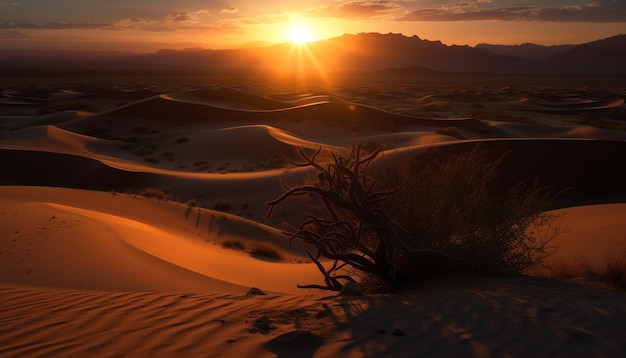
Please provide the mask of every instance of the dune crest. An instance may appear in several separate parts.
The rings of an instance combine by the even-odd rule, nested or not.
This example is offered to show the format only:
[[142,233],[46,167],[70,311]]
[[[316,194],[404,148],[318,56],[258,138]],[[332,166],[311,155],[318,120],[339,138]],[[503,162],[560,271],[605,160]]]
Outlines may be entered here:
[[[20,84],[0,88],[0,323],[0,356],[14,356],[356,356],[623,356],[626,349],[624,294],[579,277],[570,282],[533,276],[436,278],[382,294],[347,296],[325,291],[297,288],[302,284],[322,284],[324,279],[306,252],[315,249],[283,233],[304,222],[307,200],[290,200],[266,220],[267,202],[317,173],[314,167],[298,167],[301,151],[323,150],[320,160],[359,142],[365,151],[382,150],[368,170],[374,176],[380,168],[408,165],[406,154],[420,164],[438,163],[480,145],[488,161],[503,157],[494,186],[505,191],[523,180],[554,188],[559,195],[551,208],[571,230],[557,239],[562,249],[546,264],[571,263],[580,260],[601,264],[608,254],[625,251],[626,141],[624,90],[620,81],[603,78],[581,85],[579,79],[443,74],[399,68],[323,85],[224,77],[223,84],[206,85],[206,78],[149,78],[149,85],[119,84],[120,78],[101,78],[99,85],[66,85],[49,88],[27,88]],[[235,81],[250,91],[230,88]]]

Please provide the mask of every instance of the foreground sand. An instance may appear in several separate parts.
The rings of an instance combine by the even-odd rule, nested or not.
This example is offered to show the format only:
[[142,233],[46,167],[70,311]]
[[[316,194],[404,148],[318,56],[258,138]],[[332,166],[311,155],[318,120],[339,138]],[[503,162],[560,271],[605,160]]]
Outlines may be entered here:
[[[425,283],[398,294],[351,297],[321,291],[295,289],[297,283],[317,282],[318,278],[311,264],[271,263],[213,244],[223,237],[242,237],[246,223],[202,236],[184,214],[185,206],[148,199],[69,189],[20,187],[1,187],[0,225],[3,229],[1,246],[0,353],[4,356],[164,356],[378,356],[618,356],[626,351],[626,306],[623,293],[588,285],[530,277],[508,278],[461,278]],[[563,240],[563,259],[585,253],[591,245],[595,250],[625,248],[623,215],[626,203],[564,209],[575,225]],[[267,295],[247,295],[250,286],[260,287]],[[255,324],[266,316],[270,323]],[[242,238],[247,245],[254,240]]]
[[[308,261],[303,244],[289,245],[279,228],[301,221],[302,202],[289,203],[269,221],[264,219],[266,203],[281,192],[280,182],[301,182],[312,170],[287,166],[286,159],[297,159],[298,148],[339,148],[351,144],[356,136],[369,146],[386,145],[381,162],[399,153],[438,146],[446,156],[480,143],[494,154],[509,153],[503,167],[503,183],[540,176],[544,183],[569,189],[559,202],[557,213],[570,231],[558,238],[559,250],[549,263],[603,262],[608,255],[626,251],[626,211],[623,167],[626,163],[626,133],[616,127],[626,108],[618,93],[588,89],[543,90],[504,86],[434,91],[432,87],[409,86],[395,91],[374,91],[371,87],[340,91],[343,97],[322,93],[290,93],[266,97],[223,88],[160,92],[80,89],[31,92],[3,88],[0,109],[10,114],[0,118],[0,250],[0,356],[390,356],[582,356],[616,357],[626,355],[626,300],[624,294],[585,280],[560,281],[537,277],[489,278],[457,278],[421,283],[402,292],[368,296],[340,296],[326,291],[297,289],[298,284],[320,283],[319,271]],[[72,110],[36,115],[34,108],[76,99],[108,109],[91,113]],[[146,188],[168,190],[178,201],[147,198],[133,194]],[[578,123],[585,115],[610,123],[603,128]],[[261,289],[266,295],[248,294],[252,286]],[[113,100],[128,102],[121,106],[111,106]],[[260,247],[266,255],[253,254]]]
[[[619,357],[626,351],[624,324],[626,317],[623,294],[559,282],[536,279],[492,279],[457,282],[441,282],[433,287],[421,287],[409,293],[355,298],[317,295],[283,295],[249,296],[226,293],[202,294],[175,294],[140,292],[80,290],[2,285],[2,336],[0,353],[4,356],[182,356],[352,356],[528,356]],[[255,322],[266,315],[272,328],[254,328]]]

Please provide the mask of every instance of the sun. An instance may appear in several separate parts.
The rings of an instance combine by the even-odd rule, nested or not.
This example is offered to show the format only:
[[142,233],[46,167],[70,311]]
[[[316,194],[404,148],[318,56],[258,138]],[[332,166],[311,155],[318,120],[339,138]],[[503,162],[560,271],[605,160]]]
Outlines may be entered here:
[[302,21],[297,21],[290,24],[285,31],[285,39],[297,45],[303,45],[307,43],[315,40],[315,34],[313,30],[306,23]]

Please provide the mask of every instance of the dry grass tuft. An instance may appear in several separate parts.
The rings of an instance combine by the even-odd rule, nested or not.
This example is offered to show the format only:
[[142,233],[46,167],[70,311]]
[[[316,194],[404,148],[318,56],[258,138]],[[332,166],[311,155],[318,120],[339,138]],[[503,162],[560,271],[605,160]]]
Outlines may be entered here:
[[549,277],[559,279],[581,279],[592,282],[599,282],[622,291],[626,290],[626,251],[616,254],[607,254],[605,260],[600,264],[591,264],[588,260],[584,259],[569,263],[561,262],[556,262],[545,266],[543,275]]
[[241,251],[245,251],[246,247],[241,241],[237,240],[227,240],[223,242],[222,243],[222,247],[229,249],[237,250]]
[[139,193],[139,195],[149,198],[155,198],[159,200],[164,200],[166,201],[175,199],[172,194],[165,191],[161,189],[153,188],[146,188]]
[[278,261],[282,259],[281,255],[280,254],[277,250],[270,247],[268,246],[260,245],[252,248],[250,252],[250,255],[256,257]]

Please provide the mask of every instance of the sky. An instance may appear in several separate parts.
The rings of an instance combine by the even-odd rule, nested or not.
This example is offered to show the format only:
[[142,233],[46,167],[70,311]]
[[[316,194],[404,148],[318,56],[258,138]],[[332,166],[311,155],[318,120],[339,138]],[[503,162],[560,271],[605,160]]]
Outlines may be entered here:
[[416,35],[423,39],[438,40],[448,45],[475,45],[479,43],[506,44],[535,43],[545,45],[582,43],[626,33],[626,0],[487,0],[465,1],[443,0],[318,1],[308,0],[173,0],[0,0],[0,50],[12,49],[107,50],[142,52],[152,52],[163,48],[178,49],[197,47],[216,49],[263,45],[294,39],[319,40],[339,36],[345,33],[354,34],[364,32],[401,33],[407,36]]

